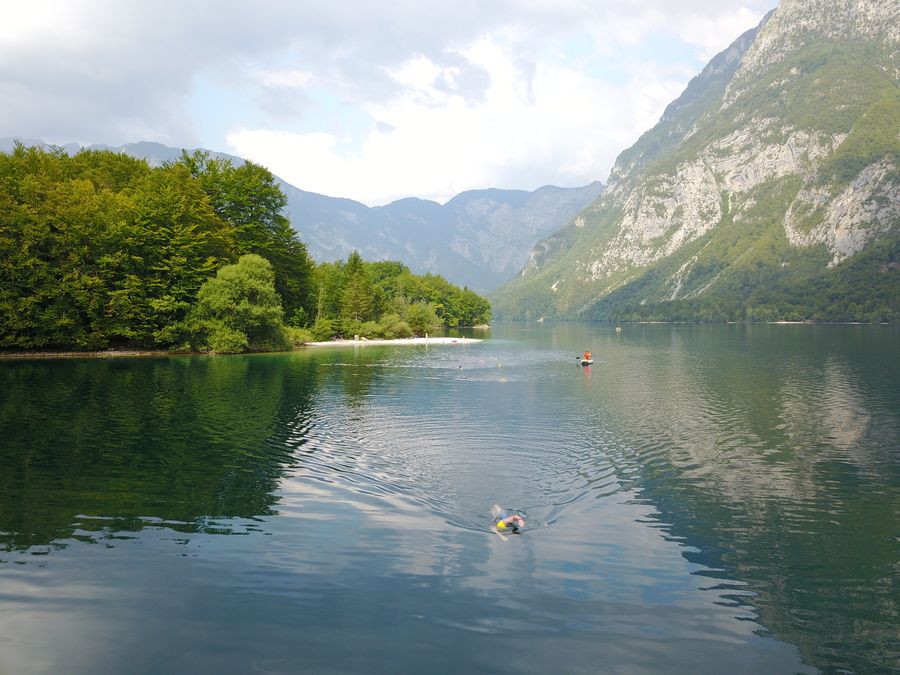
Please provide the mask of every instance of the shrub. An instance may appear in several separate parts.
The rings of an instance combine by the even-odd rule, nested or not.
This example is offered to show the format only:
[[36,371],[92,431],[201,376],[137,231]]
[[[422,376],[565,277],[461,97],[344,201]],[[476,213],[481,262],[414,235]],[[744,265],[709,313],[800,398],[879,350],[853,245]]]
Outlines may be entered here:
[[314,337],[310,329],[300,328],[292,326],[287,326],[285,329],[288,339],[292,346],[296,347],[302,345],[303,343],[313,341]]
[[327,341],[333,339],[337,333],[334,321],[326,318],[320,317],[316,321],[312,328],[312,335],[316,341]]
[[382,336],[389,339],[406,338],[411,337],[413,333],[409,325],[397,314],[385,314],[379,321]]
[[382,336],[382,330],[380,325],[373,321],[367,321],[362,323],[355,329],[354,333],[367,338],[376,338]]
[[198,291],[197,301],[191,311],[189,322],[194,328],[196,343],[203,343],[215,352],[238,352],[247,350],[272,351],[286,348],[290,345],[282,323],[282,310],[280,298],[274,287],[274,274],[271,264],[261,256],[250,254],[241,256],[237,264],[223,266],[217,273],[216,277],[205,282]]
[[239,353],[247,350],[249,345],[247,336],[242,332],[228,327],[223,324],[219,323],[208,327],[207,345],[210,350],[217,353]]
[[407,322],[413,333],[420,336],[438,329],[442,324],[436,313],[434,305],[430,303],[422,302],[416,302],[409,305],[407,312]]

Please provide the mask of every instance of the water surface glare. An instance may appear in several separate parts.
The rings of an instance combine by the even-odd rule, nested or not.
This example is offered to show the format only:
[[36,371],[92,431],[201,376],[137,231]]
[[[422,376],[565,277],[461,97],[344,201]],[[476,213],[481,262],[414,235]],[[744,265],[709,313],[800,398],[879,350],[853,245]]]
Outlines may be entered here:
[[[483,342],[423,347],[320,348],[285,354],[222,357],[0,361],[0,673],[634,673],[885,672],[900,668],[897,583],[900,564],[900,336],[896,328],[858,326],[681,326],[581,324],[499,324]],[[502,538],[489,530],[492,503],[521,509],[528,521],[524,535]],[[583,369],[575,357],[588,348],[595,364]]]

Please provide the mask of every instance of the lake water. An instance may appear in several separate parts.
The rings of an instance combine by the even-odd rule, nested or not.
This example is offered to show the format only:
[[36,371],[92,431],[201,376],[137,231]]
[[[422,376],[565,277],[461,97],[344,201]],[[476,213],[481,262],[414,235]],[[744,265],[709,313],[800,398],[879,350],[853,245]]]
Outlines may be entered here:
[[[319,348],[277,355],[0,362],[0,673],[703,673],[884,672],[900,668],[900,333],[896,328],[865,326],[757,326],[625,325],[618,335],[609,324],[500,324],[482,342],[428,347]],[[526,512],[525,534],[503,538],[489,530],[494,502]],[[583,369],[575,357],[588,348],[595,364]]]

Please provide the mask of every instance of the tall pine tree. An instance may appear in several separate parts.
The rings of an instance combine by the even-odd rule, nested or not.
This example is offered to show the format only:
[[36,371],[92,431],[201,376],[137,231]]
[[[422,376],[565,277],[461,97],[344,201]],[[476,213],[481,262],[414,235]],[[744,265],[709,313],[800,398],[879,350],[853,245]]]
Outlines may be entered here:
[[346,283],[342,296],[341,317],[345,324],[359,323],[371,320],[373,316],[373,287],[358,251],[353,251],[348,258],[344,271]]

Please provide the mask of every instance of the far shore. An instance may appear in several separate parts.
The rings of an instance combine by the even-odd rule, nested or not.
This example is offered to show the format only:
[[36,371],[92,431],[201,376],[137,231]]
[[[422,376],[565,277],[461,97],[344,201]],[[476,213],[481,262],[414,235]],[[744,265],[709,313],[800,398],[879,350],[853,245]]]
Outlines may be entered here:
[[135,357],[184,356],[197,355],[196,352],[159,350],[124,350],[111,349],[107,350],[83,351],[30,351],[0,352],[0,359],[56,359],[79,358],[102,358]]
[[305,342],[304,346],[318,347],[327,346],[352,346],[397,345],[424,345],[447,344],[464,344],[480,342],[482,339],[462,337],[416,337],[414,338],[380,339],[368,339],[364,338],[356,339],[347,339],[317,342]]
[[[29,359],[113,358],[156,357],[167,356],[226,356],[230,354],[217,354],[209,352],[199,352],[156,350],[106,349],[108,350],[80,351],[30,351],[0,352],[0,360]],[[305,347],[337,346],[406,345],[464,344],[481,342],[481,339],[461,337],[424,337],[420,338],[384,339],[347,339],[319,342],[305,342],[291,351],[296,351]],[[265,353],[288,353],[286,352],[246,352],[242,354]]]

